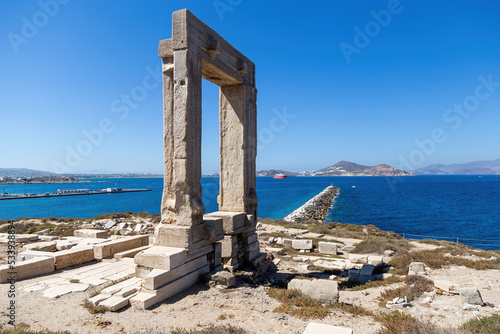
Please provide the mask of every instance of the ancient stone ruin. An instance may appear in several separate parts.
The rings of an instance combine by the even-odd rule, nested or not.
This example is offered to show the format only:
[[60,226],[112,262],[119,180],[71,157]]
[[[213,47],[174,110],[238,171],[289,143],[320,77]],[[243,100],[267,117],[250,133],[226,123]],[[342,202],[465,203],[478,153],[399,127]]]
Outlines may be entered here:
[[[256,176],[255,165],[257,141],[256,130],[256,105],[255,64],[186,9],[173,12],[172,38],[160,41],[159,55],[162,60],[163,85],[164,139],[164,186],[161,211],[161,224],[156,228],[154,246],[135,255],[136,276],[144,278],[143,290],[131,300],[132,304],[144,308],[167,298],[194,284],[202,274],[219,271],[225,268],[230,270],[244,262],[252,264],[258,269],[267,255],[260,252],[255,229],[257,213]],[[201,170],[202,78],[211,81],[220,87],[219,107],[220,129],[220,193],[218,197],[219,211],[207,215],[202,201]]]

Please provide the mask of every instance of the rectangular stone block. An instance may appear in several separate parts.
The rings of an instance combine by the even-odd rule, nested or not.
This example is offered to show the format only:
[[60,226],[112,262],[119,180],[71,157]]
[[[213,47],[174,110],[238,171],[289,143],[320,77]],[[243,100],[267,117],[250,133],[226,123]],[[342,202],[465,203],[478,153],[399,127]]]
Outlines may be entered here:
[[165,285],[157,290],[147,290],[147,292],[141,292],[137,295],[133,297],[130,301],[133,306],[139,309],[145,309],[155,304],[175,295],[176,294],[183,291],[193,285],[198,281],[200,275],[209,272],[209,266],[207,265],[191,273],[177,279]]
[[15,276],[17,280],[26,278],[45,274],[53,272],[55,269],[54,259],[50,257],[39,257],[20,262],[16,262],[14,269],[10,269],[8,264],[6,265],[0,266],[0,283],[4,283],[9,281],[12,276]]
[[51,254],[55,261],[55,269],[61,269],[72,266],[88,262],[94,260],[94,252],[93,247],[90,246],[86,248],[69,249],[52,253]]
[[259,250],[259,243],[257,242],[253,242],[255,243],[250,244],[245,247],[246,252],[251,252],[255,250]]
[[368,262],[368,255],[350,254],[349,255],[349,260],[353,263],[361,263],[363,264]]
[[[250,261],[261,254],[260,251],[259,247],[254,247],[251,251],[247,252],[245,252],[244,257],[245,260]],[[256,243],[257,245],[259,244],[257,243]]]
[[247,244],[251,244],[257,241],[258,240],[258,236],[257,233],[253,233],[248,236],[244,238],[246,239],[245,242]]
[[99,306],[107,308],[110,311],[116,311],[128,305],[129,303],[129,299],[131,298],[116,296],[112,296],[104,300],[99,303]]
[[73,233],[75,237],[92,238],[107,238],[107,231],[105,230],[91,229],[79,229],[74,231],[74,233]]
[[312,240],[308,239],[301,239],[299,240],[293,240],[292,243],[292,248],[296,250],[312,250],[313,248]]
[[370,264],[363,264],[363,265],[360,271],[360,276],[372,276],[373,272],[375,268],[375,266]]
[[245,229],[247,220],[246,213],[238,212],[228,212],[219,211],[207,214],[203,217],[210,218],[221,218],[223,221],[223,230],[224,234],[234,234],[242,231],[240,230]]
[[336,243],[324,242],[319,242],[319,252],[323,254],[332,255],[336,255],[337,253],[337,245]]
[[221,257],[224,258],[230,258],[236,256],[238,248],[237,237],[236,235],[225,235],[223,240],[216,242],[221,245]]
[[93,246],[95,258],[101,259],[114,256],[114,254],[128,250],[148,245],[149,243],[149,235],[141,235],[139,236],[135,236],[123,238],[107,242]]
[[184,276],[188,274],[207,265],[208,263],[206,255],[192,261],[188,262],[183,265],[176,268],[170,270],[158,269],[153,269],[150,274],[146,275],[143,285],[143,287],[149,290],[155,290],[168,283],[180,277]]
[[158,246],[154,246],[152,247],[140,252],[134,257],[134,261],[136,265],[157,269],[171,270],[184,264],[186,257],[186,253],[185,249],[181,248]]

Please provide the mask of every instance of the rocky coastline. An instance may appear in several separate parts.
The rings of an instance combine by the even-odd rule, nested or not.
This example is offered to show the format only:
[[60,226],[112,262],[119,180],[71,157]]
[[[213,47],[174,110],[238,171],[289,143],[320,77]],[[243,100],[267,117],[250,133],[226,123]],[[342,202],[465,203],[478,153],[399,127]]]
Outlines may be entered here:
[[334,199],[337,195],[339,191],[339,188],[334,186],[329,186],[317,195],[312,198],[303,205],[284,218],[285,221],[288,221],[300,223],[305,223],[310,220],[323,220],[331,206]]

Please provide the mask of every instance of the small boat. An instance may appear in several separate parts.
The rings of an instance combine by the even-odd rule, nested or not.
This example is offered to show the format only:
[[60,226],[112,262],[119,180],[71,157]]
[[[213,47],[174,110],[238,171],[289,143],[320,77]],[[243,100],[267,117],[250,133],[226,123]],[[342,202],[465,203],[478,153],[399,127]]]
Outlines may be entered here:
[[276,174],[272,177],[275,179],[285,179],[289,176],[283,173],[279,173],[277,174]]

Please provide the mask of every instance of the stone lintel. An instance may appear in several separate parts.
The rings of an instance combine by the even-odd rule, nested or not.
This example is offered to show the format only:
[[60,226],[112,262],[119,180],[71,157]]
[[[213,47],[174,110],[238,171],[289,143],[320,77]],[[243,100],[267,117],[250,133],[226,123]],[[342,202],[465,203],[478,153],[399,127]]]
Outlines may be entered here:
[[[233,79],[228,84],[242,83],[250,86],[255,87],[255,64],[235,48],[223,38],[186,9],[182,9],[173,13],[172,46],[173,51],[178,50],[188,49],[197,53],[209,64],[214,65],[208,70],[206,79],[217,84],[222,73]],[[170,51],[162,50],[170,45],[166,42],[160,45],[161,55],[169,55]],[[215,69],[215,76],[207,75]]]

